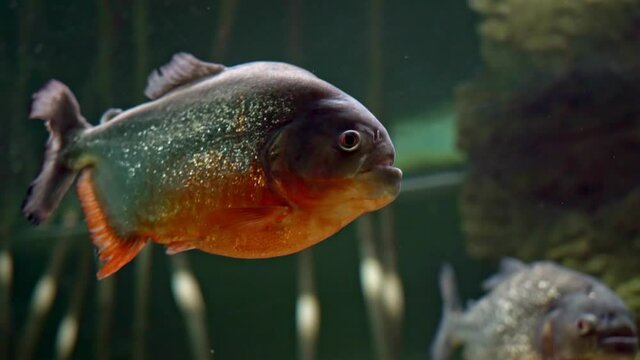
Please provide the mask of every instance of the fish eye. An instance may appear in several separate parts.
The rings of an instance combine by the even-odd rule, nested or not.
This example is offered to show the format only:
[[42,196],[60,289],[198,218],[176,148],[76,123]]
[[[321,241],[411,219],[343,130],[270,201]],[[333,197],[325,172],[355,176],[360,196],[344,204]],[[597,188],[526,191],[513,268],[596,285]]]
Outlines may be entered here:
[[576,327],[578,332],[581,336],[585,336],[591,333],[595,330],[596,326],[597,319],[595,315],[591,314],[586,314],[578,319],[576,323]]
[[340,134],[339,139],[339,145],[342,150],[351,152],[357,150],[360,145],[361,139],[360,132],[353,130],[346,130]]

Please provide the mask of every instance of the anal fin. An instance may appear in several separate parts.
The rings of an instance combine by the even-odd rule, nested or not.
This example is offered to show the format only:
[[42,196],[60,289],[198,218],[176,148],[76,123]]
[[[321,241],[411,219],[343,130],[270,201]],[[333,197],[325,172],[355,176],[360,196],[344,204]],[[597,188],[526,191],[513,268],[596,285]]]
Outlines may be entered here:
[[183,252],[191,250],[196,248],[196,247],[192,242],[188,241],[176,241],[168,244],[166,250],[166,254],[170,255],[174,255]]
[[103,262],[97,274],[97,279],[102,279],[110,276],[132,260],[142,249],[148,240],[148,237],[135,235],[123,237],[118,235],[109,223],[108,219],[102,208],[94,190],[94,186],[91,176],[90,170],[85,170],[81,175],[77,184],[78,195],[84,212],[86,221],[94,244],[98,249],[98,257]]

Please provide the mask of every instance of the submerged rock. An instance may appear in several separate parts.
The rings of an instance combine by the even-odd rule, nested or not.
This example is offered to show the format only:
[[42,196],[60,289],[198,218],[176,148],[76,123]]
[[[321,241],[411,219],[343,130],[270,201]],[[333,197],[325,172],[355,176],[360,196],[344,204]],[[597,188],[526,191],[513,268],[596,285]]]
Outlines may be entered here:
[[640,0],[470,0],[471,7],[481,15],[479,30],[486,69],[483,74],[459,88],[457,94],[457,133],[459,146],[468,153],[470,172],[461,197],[461,208],[469,253],[478,257],[498,259],[506,255],[528,259],[547,258],[598,276],[615,289],[636,312],[640,313],[640,262],[636,260],[640,245],[640,133]]

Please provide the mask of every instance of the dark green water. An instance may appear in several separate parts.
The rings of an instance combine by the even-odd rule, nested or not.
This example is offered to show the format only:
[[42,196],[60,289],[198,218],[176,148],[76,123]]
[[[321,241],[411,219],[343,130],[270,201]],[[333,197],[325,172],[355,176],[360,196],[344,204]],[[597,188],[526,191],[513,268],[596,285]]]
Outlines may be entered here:
[[[19,205],[29,182],[38,170],[47,133],[41,122],[26,119],[30,96],[50,77],[64,81],[76,93],[86,118],[93,124],[108,107],[126,108],[143,101],[142,92],[149,70],[166,62],[174,52],[184,51],[228,65],[257,60],[289,61],[306,68],[377,110],[378,117],[391,129],[411,117],[430,112],[451,101],[454,87],[480,70],[474,18],[464,1],[386,1],[377,25],[378,37],[371,30],[371,1],[278,1],[238,0],[232,16],[220,17],[220,1],[130,1],[114,0],[82,1],[8,0],[0,3],[0,107],[3,111],[0,135],[0,244],[7,245],[14,257],[14,279],[11,294],[10,354],[14,355],[27,315],[33,289],[59,240],[60,212],[42,227],[33,229],[19,214]],[[297,257],[244,261],[193,252],[188,255],[204,295],[211,343],[217,359],[292,359],[296,358],[295,311]],[[393,206],[400,272],[404,283],[406,315],[403,330],[403,359],[425,359],[440,315],[440,301],[436,286],[437,271],[443,260],[452,262],[463,281],[463,296],[475,295],[487,268],[465,257],[458,208],[456,187],[441,191],[415,192],[400,196]],[[317,359],[374,359],[372,338],[359,280],[359,257],[354,225],[314,248],[316,278],[322,315]],[[145,341],[148,359],[182,359],[191,356],[185,327],[170,290],[169,261],[162,248],[154,248]],[[72,297],[80,257],[90,241],[82,229],[74,238],[62,271],[58,295],[45,324],[33,358],[51,359],[58,325]],[[131,358],[135,261],[118,274],[110,352],[113,359]],[[94,359],[97,313],[95,280],[91,274],[74,359]],[[426,165],[406,169],[407,178],[448,168],[429,169]],[[374,69],[372,45],[379,45],[381,66]],[[224,42],[217,38],[224,21],[232,22]],[[373,77],[381,79],[381,93],[370,95]],[[69,194],[61,208],[76,207],[75,194]]]

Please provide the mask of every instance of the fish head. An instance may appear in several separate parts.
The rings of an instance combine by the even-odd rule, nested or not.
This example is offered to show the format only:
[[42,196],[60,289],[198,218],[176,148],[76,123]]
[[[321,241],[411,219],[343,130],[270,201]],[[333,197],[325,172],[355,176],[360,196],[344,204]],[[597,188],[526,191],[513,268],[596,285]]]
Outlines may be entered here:
[[557,359],[576,359],[629,360],[634,359],[638,351],[638,336],[634,316],[617,296],[606,287],[599,285],[561,297],[552,307],[544,321],[540,330],[540,344],[546,357]]
[[399,194],[402,171],[393,165],[395,160],[395,149],[386,128],[367,109],[354,99],[343,94],[317,101],[293,121],[282,128],[276,135],[268,148],[268,153],[265,159],[269,172],[289,189],[298,189],[290,192],[289,198],[295,198],[297,202],[304,202],[305,197],[315,202],[358,202],[367,204],[365,211],[370,211],[388,204]]

